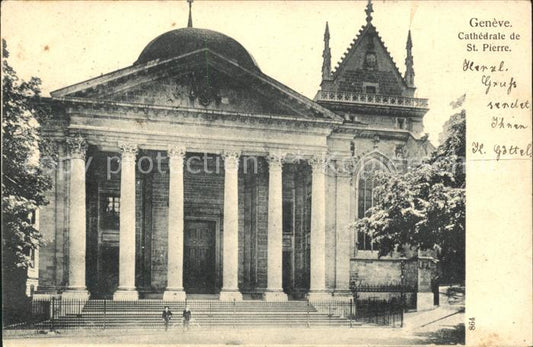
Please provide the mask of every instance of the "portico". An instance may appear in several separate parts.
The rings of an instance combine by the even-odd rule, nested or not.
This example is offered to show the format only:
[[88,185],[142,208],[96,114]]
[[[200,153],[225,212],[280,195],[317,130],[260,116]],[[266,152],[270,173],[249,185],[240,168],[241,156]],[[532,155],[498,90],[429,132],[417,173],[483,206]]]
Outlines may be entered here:
[[[203,286],[217,288],[217,282],[221,280],[221,286],[217,291],[221,300],[242,300],[239,284],[239,273],[243,284],[243,254],[249,252],[244,241],[238,238],[250,238],[242,224],[245,218],[241,214],[251,212],[241,207],[242,190],[247,188],[247,176],[268,176],[263,185],[267,194],[262,207],[267,210],[266,247],[260,251],[266,251],[266,266],[261,270],[266,272],[266,288],[261,291],[266,301],[284,301],[288,298],[282,287],[283,269],[283,167],[292,164],[283,162],[290,152],[278,149],[258,155],[242,157],[247,149],[223,151],[219,154],[213,153],[213,164],[206,168],[207,173],[219,171],[218,176],[223,176],[223,191],[222,216],[211,219],[219,230],[202,229],[200,221],[209,222],[209,216],[202,214],[192,198],[188,199],[196,210],[186,217],[186,192],[204,187],[186,186],[197,173],[198,164],[191,166],[195,158],[199,158],[197,149],[189,153],[185,144],[170,144],[165,151],[157,151],[155,158],[162,158],[163,172],[147,172],[141,164],[147,157],[139,158],[140,145],[130,142],[117,144],[121,170],[112,169],[114,175],[119,176],[119,194],[115,201],[119,201],[118,244],[118,286],[112,295],[115,300],[138,300],[139,290],[136,285],[136,271],[142,270],[138,265],[138,253],[139,223],[138,218],[144,218],[135,203],[139,201],[138,175],[143,172],[157,176],[168,175],[167,187],[168,197],[166,244],[166,283],[163,295],[163,300],[185,300],[187,291],[183,282],[190,282],[196,271],[205,271],[212,265],[214,277],[204,279]],[[313,164],[312,194],[318,198],[311,203],[311,262],[310,267],[311,293],[325,293],[325,245],[324,200],[325,194],[324,175],[326,167],[322,153],[307,155],[308,159],[297,165],[305,165],[307,161]],[[70,200],[78,203],[70,208],[83,215],[90,214],[85,203],[85,190],[76,188],[95,180],[94,171],[100,171],[98,161],[104,159],[93,151],[96,159],[84,160],[86,170],[70,170],[68,181],[77,183],[70,190]],[[81,260],[69,263],[70,280],[66,292],[87,293],[85,267]],[[89,143],[80,133],[69,137],[68,146],[69,153],[86,157],[86,150],[90,146],[97,149],[98,143]],[[71,244],[71,249],[76,250],[78,257],[85,262],[86,252],[98,251],[98,246]],[[212,238],[214,247],[206,248],[204,254],[200,253],[201,246],[187,245],[183,241],[189,237],[198,244],[202,238]],[[189,269],[193,264],[188,260],[194,248],[194,257],[207,261],[215,259],[208,265],[197,263],[198,269]],[[95,196],[97,201],[103,201],[101,195],[107,195],[102,183],[97,183],[102,188],[95,192],[89,192],[89,198]],[[194,232],[206,235],[186,236],[186,224],[197,223]],[[70,227],[73,231],[81,222],[75,218],[70,218]],[[98,243],[102,243],[102,235],[111,235],[108,229],[100,230]],[[83,240],[87,239],[86,230],[80,230],[78,238]],[[111,264],[101,264],[95,268],[102,268]],[[148,166],[155,168],[161,165],[155,163]],[[110,157],[107,153],[104,161],[109,162]],[[89,220],[89,233],[93,229]],[[220,277],[217,268],[223,269]],[[152,195],[160,193],[153,189]],[[97,229],[106,229],[100,224]],[[215,236],[204,236],[214,232]],[[255,262],[259,260],[256,251]],[[183,268],[186,262],[188,269]]]

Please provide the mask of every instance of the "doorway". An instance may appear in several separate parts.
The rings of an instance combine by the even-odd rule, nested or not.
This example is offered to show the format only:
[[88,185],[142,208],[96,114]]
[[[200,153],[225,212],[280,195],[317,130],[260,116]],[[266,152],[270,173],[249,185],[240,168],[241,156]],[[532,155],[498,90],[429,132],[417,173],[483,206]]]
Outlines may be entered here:
[[184,239],[184,285],[185,291],[189,294],[214,294],[216,291],[216,223],[212,221],[191,220],[185,222]]

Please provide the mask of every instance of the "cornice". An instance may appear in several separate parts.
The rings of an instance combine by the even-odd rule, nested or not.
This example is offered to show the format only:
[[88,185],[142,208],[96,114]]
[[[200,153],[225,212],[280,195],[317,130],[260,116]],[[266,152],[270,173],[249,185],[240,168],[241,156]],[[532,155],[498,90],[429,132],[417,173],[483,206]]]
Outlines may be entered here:
[[354,138],[374,138],[376,135],[383,139],[387,139],[406,140],[409,138],[417,139],[414,134],[407,130],[395,129],[389,129],[375,128],[365,127],[351,126],[348,124],[346,124],[335,128],[332,135],[339,134],[343,134],[345,137],[350,135]]
[[67,98],[53,98],[54,101],[61,102],[67,106],[66,112],[69,114],[97,112],[105,114],[104,118],[112,118],[112,113],[124,113],[140,115],[142,120],[156,121],[163,117],[178,117],[182,120],[190,120],[196,122],[199,120],[210,122],[215,120],[238,121],[248,124],[261,124],[285,126],[294,126],[301,129],[314,128],[332,129],[337,125],[342,124],[342,121],[330,120],[311,118],[307,119],[288,115],[278,115],[245,113],[226,111],[180,107],[159,106],[144,104],[138,104],[118,102],[106,100],[98,100],[79,98],[65,97]]
[[403,116],[422,119],[429,110],[429,107],[414,107],[390,105],[374,104],[360,104],[351,102],[318,100],[317,102],[321,105],[335,111],[348,112],[376,115],[397,116]]

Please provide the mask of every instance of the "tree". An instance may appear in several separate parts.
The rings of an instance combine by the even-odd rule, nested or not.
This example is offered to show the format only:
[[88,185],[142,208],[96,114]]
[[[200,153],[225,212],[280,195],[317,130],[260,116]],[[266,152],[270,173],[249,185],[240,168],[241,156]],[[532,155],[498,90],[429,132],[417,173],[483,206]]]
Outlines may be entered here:
[[441,281],[452,283],[464,283],[465,245],[465,177],[464,166],[465,144],[465,110],[453,115],[447,123],[445,140],[432,154],[429,159],[408,172],[398,174],[379,172],[373,177],[376,186],[374,190],[376,204],[366,212],[365,216],[354,223],[353,228],[370,236],[379,250],[379,257],[396,252],[404,253],[405,245],[423,250],[435,250],[439,257],[442,272]]
[[17,319],[17,309],[24,306],[25,293],[26,271],[30,263],[30,253],[40,245],[41,236],[30,221],[28,216],[39,207],[46,204],[45,193],[50,187],[50,180],[44,173],[39,161],[41,150],[46,149],[46,142],[42,139],[39,124],[46,118],[46,112],[39,106],[40,84],[40,79],[33,77],[28,81],[20,80],[11,66],[6,62],[9,55],[5,40],[2,40],[2,191],[2,279],[3,324]]

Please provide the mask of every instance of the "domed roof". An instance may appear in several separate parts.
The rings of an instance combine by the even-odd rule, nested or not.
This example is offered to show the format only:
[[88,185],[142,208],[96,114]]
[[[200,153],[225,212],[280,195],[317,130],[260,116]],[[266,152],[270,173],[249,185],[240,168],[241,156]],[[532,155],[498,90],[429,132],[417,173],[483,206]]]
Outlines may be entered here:
[[221,33],[205,29],[192,28],[188,27],[169,31],[157,37],[146,46],[134,64],[140,64],[157,59],[167,59],[183,55],[200,49],[207,48],[229,59],[234,61],[244,68],[252,70],[259,70],[258,66],[253,58],[239,42]]

